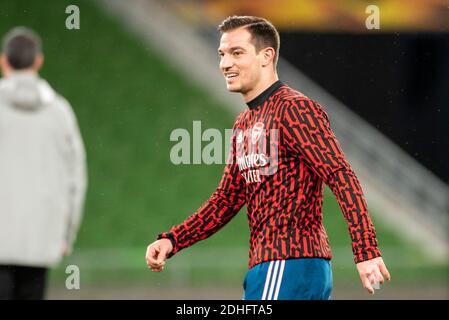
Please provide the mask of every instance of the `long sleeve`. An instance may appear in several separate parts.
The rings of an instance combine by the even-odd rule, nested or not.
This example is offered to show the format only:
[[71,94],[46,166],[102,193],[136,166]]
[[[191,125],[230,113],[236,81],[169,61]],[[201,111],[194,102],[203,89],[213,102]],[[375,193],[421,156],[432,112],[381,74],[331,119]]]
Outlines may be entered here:
[[235,135],[231,140],[231,145],[228,163],[225,167],[223,175],[217,189],[211,196],[194,214],[189,217],[182,223],[174,227],[168,232],[158,235],[157,239],[168,238],[172,241],[173,246],[173,250],[170,255],[171,256],[181,250],[209,237],[215,233],[230,221],[240,210],[245,203],[245,184],[243,178],[238,170],[238,166],[235,160]]
[[85,194],[87,186],[86,152],[75,115],[70,107],[67,103],[65,110],[66,109],[67,128],[65,140],[65,144],[67,149],[66,157],[68,180],[69,183],[68,188],[69,213],[66,238],[66,243],[69,249],[71,249],[74,243],[82,218],[84,206]]
[[348,229],[352,240],[352,249],[356,263],[372,259],[381,255],[377,245],[376,232],[369,215],[364,195],[361,186],[350,165],[347,161],[335,136],[330,127],[328,117],[319,104],[305,98],[295,100],[286,109],[282,123],[282,128],[289,151],[299,156],[304,163],[328,185],[336,197],[348,225]]

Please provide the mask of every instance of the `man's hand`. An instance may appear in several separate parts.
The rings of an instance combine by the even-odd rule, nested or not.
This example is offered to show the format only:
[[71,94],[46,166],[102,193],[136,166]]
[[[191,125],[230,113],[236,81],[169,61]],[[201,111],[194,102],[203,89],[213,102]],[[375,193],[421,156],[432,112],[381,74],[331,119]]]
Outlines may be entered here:
[[384,284],[384,276],[390,282],[391,277],[381,257],[372,259],[357,264],[357,268],[363,285],[367,290],[370,294],[374,294],[374,290],[373,286],[379,284]]
[[62,254],[63,254],[64,257],[66,257],[70,255],[71,255],[71,250],[69,246],[65,245],[64,245]]
[[154,272],[159,272],[163,271],[168,254],[172,252],[173,246],[169,239],[161,239],[154,242],[147,247],[146,256],[145,256],[148,267]]

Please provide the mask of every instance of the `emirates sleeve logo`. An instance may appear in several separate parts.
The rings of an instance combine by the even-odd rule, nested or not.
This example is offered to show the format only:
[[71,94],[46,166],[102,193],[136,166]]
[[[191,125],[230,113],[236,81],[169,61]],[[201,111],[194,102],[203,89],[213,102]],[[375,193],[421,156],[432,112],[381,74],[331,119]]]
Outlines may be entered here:
[[252,144],[256,144],[257,142],[260,138],[263,132],[264,127],[264,123],[260,122],[256,122],[252,130],[251,139]]

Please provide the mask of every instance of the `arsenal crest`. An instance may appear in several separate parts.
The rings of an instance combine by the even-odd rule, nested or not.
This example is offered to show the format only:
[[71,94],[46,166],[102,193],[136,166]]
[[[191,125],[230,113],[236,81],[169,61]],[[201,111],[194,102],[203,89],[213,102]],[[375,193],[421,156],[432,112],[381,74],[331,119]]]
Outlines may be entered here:
[[252,144],[255,144],[260,138],[263,132],[264,127],[264,123],[262,122],[256,122],[252,130],[251,140]]

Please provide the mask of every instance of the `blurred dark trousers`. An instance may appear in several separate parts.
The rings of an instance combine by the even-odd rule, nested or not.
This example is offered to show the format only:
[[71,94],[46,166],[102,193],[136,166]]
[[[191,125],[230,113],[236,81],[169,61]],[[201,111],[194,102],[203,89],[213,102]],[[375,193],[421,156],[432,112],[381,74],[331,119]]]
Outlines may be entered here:
[[9,265],[0,265],[0,300],[42,300],[44,297],[47,273],[48,268],[19,266]]

